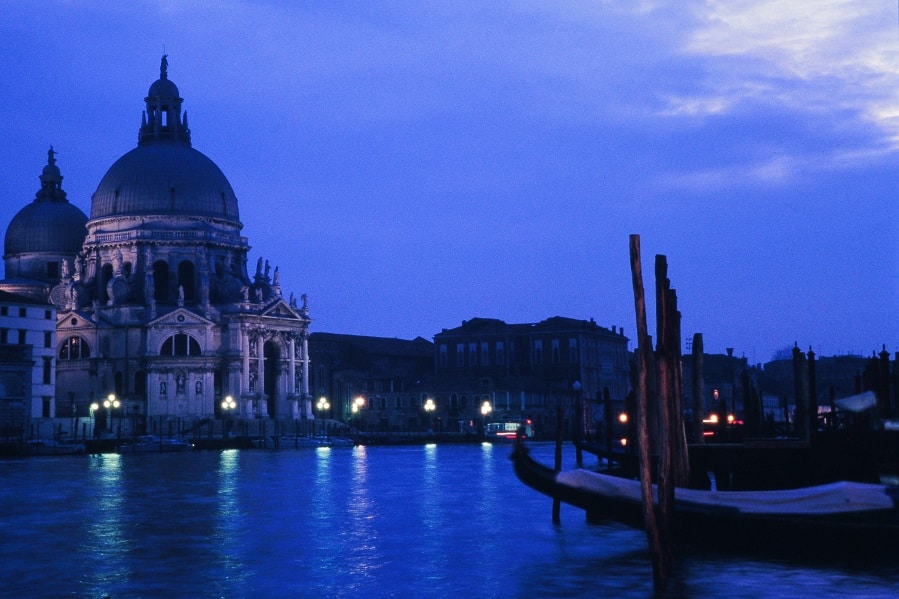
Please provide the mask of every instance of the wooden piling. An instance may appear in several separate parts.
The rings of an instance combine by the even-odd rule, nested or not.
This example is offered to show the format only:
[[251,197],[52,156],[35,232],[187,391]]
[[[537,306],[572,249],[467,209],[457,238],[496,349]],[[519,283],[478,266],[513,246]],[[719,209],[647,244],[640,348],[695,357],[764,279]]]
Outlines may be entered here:
[[705,409],[704,400],[704,375],[703,370],[704,366],[703,361],[704,350],[703,343],[703,337],[701,333],[695,333],[693,337],[692,346],[693,367],[692,374],[692,432],[691,441],[694,443],[704,443],[703,426],[703,418]]
[[[563,425],[563,414],[562,399],[560,396],[557,401],[556,412],[556,438],[554,467],[556,472],[560,472],[562,467],[562,448],[564,432]],[[552,512],[552,523],[558,526],[561,522],[560,517],[560,499],[553,499]]]
[[672,558],[669,552],[663,549],[656,516],[654,496],[652,486],[652,466],[650,456],[648,421],[647,417],[648,405],[647,393],[650,370],[650,354],[652,350],[652,342],[647,330],[645,297],[643,285],[639,235],[630,235],[630,257],[636,317],[638,349],[638,370],[636,395],[637,411],[637,439],[641,489],[643,504],[643,513],[650,553],[652,559],[654,586],[658,590],[663,588],[670,575]]

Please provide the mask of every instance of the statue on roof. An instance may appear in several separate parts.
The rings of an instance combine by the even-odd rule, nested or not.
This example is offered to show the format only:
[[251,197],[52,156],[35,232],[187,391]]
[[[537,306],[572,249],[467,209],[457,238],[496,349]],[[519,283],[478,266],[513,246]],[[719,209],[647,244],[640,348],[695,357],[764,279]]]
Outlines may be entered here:
[[160,72],[160,79],[167,79],[167,66],[168,68],[167,54],[163,54],[161,61]]

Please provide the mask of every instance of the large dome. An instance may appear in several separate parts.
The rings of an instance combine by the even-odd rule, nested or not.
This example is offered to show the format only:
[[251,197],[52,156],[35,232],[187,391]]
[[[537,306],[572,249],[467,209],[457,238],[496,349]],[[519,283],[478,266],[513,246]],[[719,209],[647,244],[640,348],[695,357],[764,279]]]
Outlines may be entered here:
[[68,255],[76,255],[80,250],[85,239],[87,218],[81,210],[67,201],[66,194],[61,187],[62,176],[55,162],[54,152],[52,148],[48,151],[48,164],[44,167],[41,177],[41,188],[37,193],[34,201],[24,207],[15,215],[6,231],[4,248],[5,256],[11,256],[26,253],[38,252]]
[[158,141],[132,149],[113,164],[102,179],[92,198],[91,219],[128,215],[191,216],[219,218],[239,222],[237,199],[230,184],[217,165],[202,153],[185,144],[178,142]]

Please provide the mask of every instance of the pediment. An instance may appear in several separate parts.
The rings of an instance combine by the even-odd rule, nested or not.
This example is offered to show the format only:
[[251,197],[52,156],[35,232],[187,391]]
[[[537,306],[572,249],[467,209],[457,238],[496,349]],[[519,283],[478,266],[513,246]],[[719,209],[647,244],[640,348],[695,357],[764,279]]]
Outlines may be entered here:
[[148,323],[148,327],[183,327],[187,326],[200,327],[204,327],[216,324],[211,321],[185,308],[178,308],[153,320]]
[[63,315],[58,315],[56,327],[58,332],[73,330],[83,330],[86,328],[93,328],[97,327],[97,323],[93,319],[93,314],[76,310],[64,313]]
[[267,307],[261,312],[260,316],[267,317],[300,321],[303,320],[295,309],[291,308],[289,304],[283,300],[280,300]]

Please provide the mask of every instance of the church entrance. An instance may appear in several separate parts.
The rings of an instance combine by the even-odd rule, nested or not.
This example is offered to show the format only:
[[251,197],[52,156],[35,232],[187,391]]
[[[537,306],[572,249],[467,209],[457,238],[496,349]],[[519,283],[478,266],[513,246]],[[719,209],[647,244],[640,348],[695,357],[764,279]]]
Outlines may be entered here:
[[269,417],[274,418],[278,417],[277,411],[278,401],[278,379],[280,359],[280,349],[277,343],[269,341],[264,344],[264,385],[263,390],[268,399],[268,413]]

